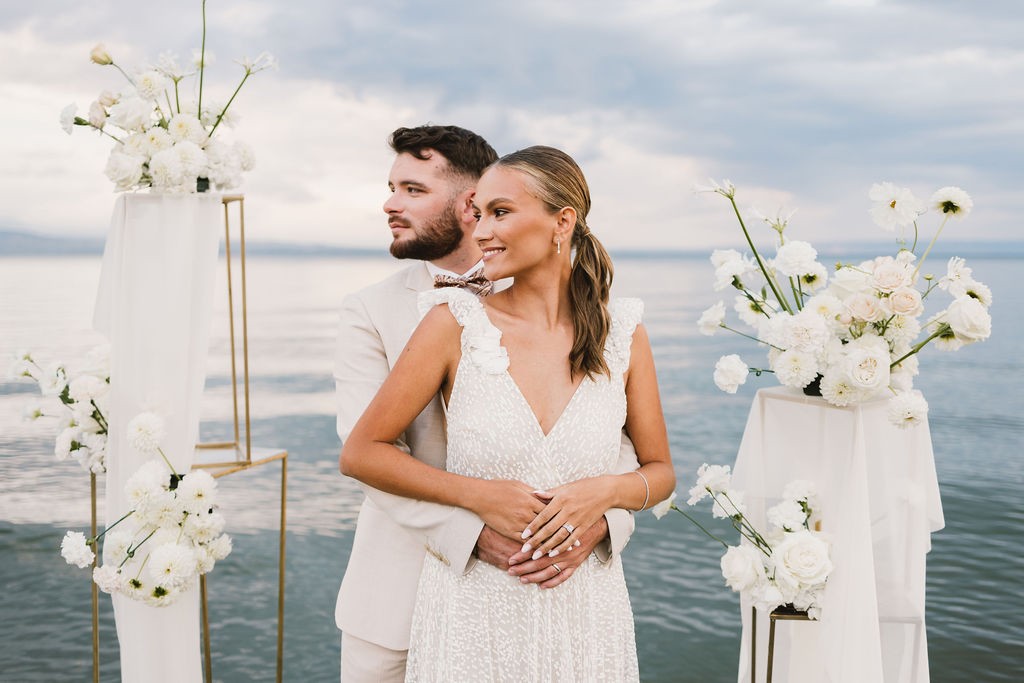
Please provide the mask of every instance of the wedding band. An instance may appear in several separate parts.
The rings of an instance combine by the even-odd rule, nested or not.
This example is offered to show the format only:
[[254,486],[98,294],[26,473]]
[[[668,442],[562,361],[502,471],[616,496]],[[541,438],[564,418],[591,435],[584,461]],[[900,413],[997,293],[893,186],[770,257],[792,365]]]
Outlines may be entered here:
[[562,529],[563,527],[570,535],[574,532],[575,528],[572,524],[567,523],[562,525]]
[[552,565],[551,565],[556,571],[556,573],[561,573],[562,570],[561,569],[557,564],[558,563],[552,563]]

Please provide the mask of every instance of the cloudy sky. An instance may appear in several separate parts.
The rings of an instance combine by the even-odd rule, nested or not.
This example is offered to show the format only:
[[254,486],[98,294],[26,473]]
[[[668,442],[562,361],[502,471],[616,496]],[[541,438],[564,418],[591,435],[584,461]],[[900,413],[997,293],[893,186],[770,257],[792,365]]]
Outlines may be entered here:
[[[946,233],[949,239],[1018,239],[1024,168],[1024,9],[1018,0],[959,2],[952,0],[637,0],[523,0],[508,2],[373,0],[208,0],[208,48],[214,54],[204,96],[226,99],[242,71],[233,59],[267,50],[278,58],[281,69],[254,75],[233,106],[241,121],[231,133],[254,147],[258,166],[246,179],[247,224],[253,239],[382,247],[389,239],[381,209],[391,155],[384,141],[395,126],[453,122],[485,135],[501,153],[539,142],[560,147],[577,157],[590,182],[595,204],[590,223],[611,248],[701,248],[738,243],[739,233],[723,198],[691,191],[710,177],[731,179],[740,189],[741,204],[762,210],[799,209],[791,222],[792,237],[819,243],[887,239],[867,218],[869,185],[888,179],[925,198],[942,185],[959,185],[974,197],[975,212]],[[111,143],[78,127],[70,139],[58,126],[59,111],[73,101],[84,111],[101,90],[123,86],[117,71],[89,63],[89,50],[101,41],[124,67],[143,67],[168,50],[187,58],[200,41],[200,0],[151,3],[122,0],[41,0],[0,6],[0,229],[100,236],[106,229],[113,200],[112,185],[102,173]],[[920,223],[926,232],[937,223],[931,215]]]

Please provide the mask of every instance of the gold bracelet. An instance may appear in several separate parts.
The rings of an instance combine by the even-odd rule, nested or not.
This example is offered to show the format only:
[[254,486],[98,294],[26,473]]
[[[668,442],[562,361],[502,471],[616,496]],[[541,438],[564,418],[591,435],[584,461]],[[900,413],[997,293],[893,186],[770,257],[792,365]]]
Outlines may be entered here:
[[649,501],[650,494],[650,490],[648,481],[646,477],[643,473],[638,470],[634,470],[633,473],[639,475],[643,481],[645,486],[645,499],[643,505],[637,511],[641,511],[645,510]]

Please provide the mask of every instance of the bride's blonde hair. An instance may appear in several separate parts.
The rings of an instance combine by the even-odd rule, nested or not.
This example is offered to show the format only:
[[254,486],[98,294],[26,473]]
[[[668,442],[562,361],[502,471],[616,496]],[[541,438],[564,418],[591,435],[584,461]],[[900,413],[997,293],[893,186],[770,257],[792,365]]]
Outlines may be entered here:
[[589,189],[581,169],[569,155],[555,148],[544,146],[532,146],[501,157],[494,165],[519,171],[531,180],[531,193],[543,203],[552,214],[566,207],[574,208],[577,217],[570,242],[576,251],[572,265],[569,284],[569,298],[574,328],[574,341],[569,356],[572,375],[585,374],[591,377],[596,374],[610,374],[604,356],[604,349],[610,326],[610,317],[607,307],[613,275],[612,262],[607,252],[595,236],[591,233],[586,221],[591,205]]

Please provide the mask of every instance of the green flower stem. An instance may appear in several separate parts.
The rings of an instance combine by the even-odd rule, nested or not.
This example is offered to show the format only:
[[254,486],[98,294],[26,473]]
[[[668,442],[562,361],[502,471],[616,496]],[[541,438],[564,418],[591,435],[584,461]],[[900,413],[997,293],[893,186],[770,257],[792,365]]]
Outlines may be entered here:
[[170,470],[172,474],[176,477],[182,476],[178,474],[161,448],[158,445],[157,450]]
[[729,331],[752,340],[761,344],[764,344],[780,351],[784,351],[786,350],[776,346],[740,331],[734,329],[723,323],[720,323],[719,326]]
[[790,313],[793,313],[787,301],[781,294],[774,279],[769,273],[756,248],[753,243],[734,198],[730,196],[728,198],[736,215],[748,244],[767,282],[780,305],[785,310]]
[[910,250],[912,254],[916,249],[917,244],[919,235],[919,231],[918,226],[916,220],[913,222],[914,232],[914,241]]
[[96,126],[84,118],[76,116],[74,122],[75,125],[92,127],[103,135],[106,135],[119,143],[123,144],[123,141],[119,138],[103,129]]
[[[949,220],[950,214],[947,213],[932,239],[918,263],[914,271],[913,277],[916,277],[926,259],[936,242],[944,227]],[[916,221],[915,223],[915,230],[916,228]]]
[[227,103],[219,114],[214,124],[209,133],[211,137],[221,122],[228,109],[231,105],[244,84],[252,73],[248,68],[247,68],[243,77],[233,93]]
[[131,510],[121,517],[93,538],[86,541],[90,544],[96,544],[104,535],[130,516],[134,514],[135,510]]
[[133,86],[135,86],[135,82],[119,65],[111,61],[110,65],[115,67],[126,79]]
[[727,543],[710,532],[698,521],[693,517],[673,503],[670,508],[677,511],[694,524],[706,535],[712,539],[722,544],[727,550],[730,546]]
[[202,27],[201,50],[199,70],[199,88],[197,110],[197,116],[201,121],[202,115],[202,105],[203,83],[205,67],[205,52],[206,30],[206,0],[202,0]]
[[945,333],[950,329],[948,323],[942,323],[932,334],[911,348],[911,350],[890,364],[890,369],[898,365],[904,360],[917,353],[929,342]]

